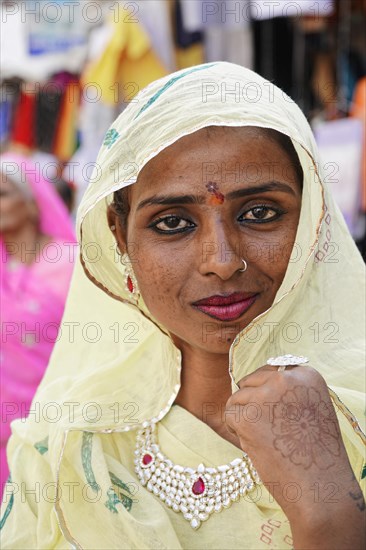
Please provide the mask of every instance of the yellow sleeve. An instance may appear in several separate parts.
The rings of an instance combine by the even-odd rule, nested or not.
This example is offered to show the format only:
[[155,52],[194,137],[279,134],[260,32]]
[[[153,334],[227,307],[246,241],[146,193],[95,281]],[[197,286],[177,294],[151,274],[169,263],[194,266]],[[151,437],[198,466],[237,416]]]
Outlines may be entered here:
[[334,387],[329,389],[331,397],[335,407],[341,431],[343,441],[356,479],[360,485],[364,495],[366,496],[366,441],[364,424],[365,420],[364,408],[365,404],[363,393],[345,388]]
[[1,509],[0,532],[0,548],[5,549],[53,549],[70,548],[70,544],[64,539],[58,525],[54,509],[56,484],[53,480],[50,468],[47,459],[48,450],[47,445],[47,438],[34,446],[15,435],[10,438],[8,449],[8,453],[11,457],[11,476],[4,490],[3,500]]

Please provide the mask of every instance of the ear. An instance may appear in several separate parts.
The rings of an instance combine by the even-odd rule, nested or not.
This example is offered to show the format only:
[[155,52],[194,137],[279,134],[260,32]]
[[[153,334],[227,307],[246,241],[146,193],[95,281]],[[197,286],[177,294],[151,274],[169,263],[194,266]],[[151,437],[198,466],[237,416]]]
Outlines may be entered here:
[[119,216],[118,215],[113,204],[110,204],[107,209],[107,218],[109,227],[115,238],[117,242],[117,245],[121,253],[124,254],[127,250],[127,240],[126,229],[122,227]]

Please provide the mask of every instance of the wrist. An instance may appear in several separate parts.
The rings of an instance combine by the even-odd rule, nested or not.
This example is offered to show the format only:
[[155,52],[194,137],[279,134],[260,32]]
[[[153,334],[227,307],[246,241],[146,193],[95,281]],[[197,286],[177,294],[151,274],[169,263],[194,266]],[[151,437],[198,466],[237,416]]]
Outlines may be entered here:
[[306,510],[302,509],[301,514],[297,511],[296,516],[293,510],[288,515],[294,542],[294,548],[298,550],[311,548],[313,550],[324,550],[324,548],[337,548],[337,550],[349,550],[349,548],[361,548],[365,547],[365,514],[363,513],[350,503],[346,501],[341,503],[332,503],[325,506],[323,502],[309,507]]

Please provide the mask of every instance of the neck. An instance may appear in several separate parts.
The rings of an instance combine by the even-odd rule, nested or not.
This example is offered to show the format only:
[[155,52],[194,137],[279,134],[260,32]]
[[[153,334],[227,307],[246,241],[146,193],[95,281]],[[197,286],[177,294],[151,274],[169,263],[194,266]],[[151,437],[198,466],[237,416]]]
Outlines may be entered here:
[[183,360],[182,364],[181,387],[176,399],[175,403],[183,407],[199,419],[207,424],[222,437],[235,445],[240,447],[238,439],[227,430],[225,420],[225,412],[226,402],[232,393],[230,376],[228,370],[229,357],[228,353],[224,354],[217,354],[209,353],[204,350],[198,350],[183,346],[182,353]]
[[19,229],[2,233],[2,236],[8,256],[25,264],[30,264],[34,262],[39,255],[44,245],[48,240],[46,236],[39,232],[38,228],[34,223],[28,222],[23,225]]

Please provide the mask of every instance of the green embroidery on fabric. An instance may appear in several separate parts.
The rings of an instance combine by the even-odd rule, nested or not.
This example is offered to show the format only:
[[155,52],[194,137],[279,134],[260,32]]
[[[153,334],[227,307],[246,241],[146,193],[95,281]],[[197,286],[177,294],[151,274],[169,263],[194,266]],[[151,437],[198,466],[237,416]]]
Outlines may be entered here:
[[[14,501],[14,494],[12,493],[9,501],[6,508],[3,516],[0,520],[0,530],[3,528],[10,513],[13,507]],[[10,475],[6,483],[12,483],[11,477]]]
[[[107,491],[108,500],[104,505],[113,513],[118,513],[116,506],[117,504],[121,504],[125,507],[127,511],[131,510],[133,502],[132,495],[131,491],[128,485],[126,484],[111,472],[109,472],[110,477],[113,484],[121,489],[122,491],[118,491],[118,495],[112,487]],[[126,495],[123,491],[129,493]]]
[[118,497],[113,488],[112,487],[107,491],[108,499],[106,503],[105,501],[105,506],[113,513],[118,513],[118,511],[116,507],[117,504],[121,504],[121,502]]
[[92,467],[91,463],[92,451],[92,441],[94,434],[91,432],[83,432],[82,444],[81,453],[82,463],[86,479],[88,483],[94,492],[98,492],[100,489],[100,487],[96,481]]
[[194,72],[206,69],[212,66],[216,65],[216,63],[210,63],[212,64],[192,68],[177,76],[170,79],[161,89],[156,92],[140,110],[135,117],[135,119],[138,117],[149,107],[169,88],[177,82],[177,81]]
[[109,150],[112,147],[119,137],[120,135],[118,131],[116,129],[112,128],[113,129],[108,130],[105,136],[105,138],[103,144],[105,147],[106,145]]
[[34,446],[38,452],[42,455],[46,453],[48,450],[48,436],[42,440],[34,444]]
[[365,478],[366,476],[366,464],[364,464],[361,474],[361,480]]

